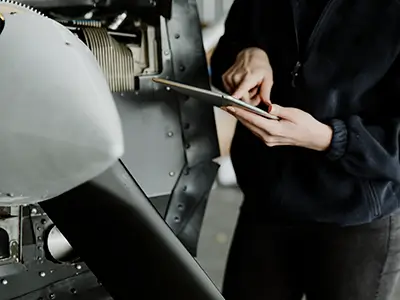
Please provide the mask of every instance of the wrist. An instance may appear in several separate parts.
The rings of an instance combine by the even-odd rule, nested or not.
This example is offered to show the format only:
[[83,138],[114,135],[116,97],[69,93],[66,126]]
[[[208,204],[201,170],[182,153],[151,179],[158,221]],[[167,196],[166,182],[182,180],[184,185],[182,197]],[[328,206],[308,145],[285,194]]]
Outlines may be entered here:
[[329,126],[325,124],[321,123],[319,123],[319,127],[318,125],[316,132],[315,130],[315,135],[312,142],[313,146],[312,149],[318,151],[322,152],[327,150],[330,146],[332,141],[333,135],[333,129]]

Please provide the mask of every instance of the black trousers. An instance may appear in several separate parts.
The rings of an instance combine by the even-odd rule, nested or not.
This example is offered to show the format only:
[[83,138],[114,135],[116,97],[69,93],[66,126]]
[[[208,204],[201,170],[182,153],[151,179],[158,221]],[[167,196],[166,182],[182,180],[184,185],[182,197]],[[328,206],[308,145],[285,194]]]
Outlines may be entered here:
[[249,215],[242,212],[238,221],[228,260],[223,288],[223,294],[226,300],[301,300],[304,294],[310,300],[396,300],[392,295],[396,285],[400,267],[400,219],[398,215],[375,221],[371,224],[349,227],[312,223],[286,224],[257,221]]

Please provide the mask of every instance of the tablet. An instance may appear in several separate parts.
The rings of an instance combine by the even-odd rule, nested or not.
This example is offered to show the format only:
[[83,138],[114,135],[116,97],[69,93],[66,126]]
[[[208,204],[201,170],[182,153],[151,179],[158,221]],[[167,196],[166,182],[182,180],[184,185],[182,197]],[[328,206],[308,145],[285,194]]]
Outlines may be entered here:
[[194,98],[198,100],[206,102],[217,107],[222,107],[233,106],[245,109],[258,115],[271,119],[275,120],[279,120],[279,118],[259,108],[240,100],[228,95],[222,93],[218,93],[208,90],[164,79],[158,78],[153,78],[154,82],[161,84],[174,90],[180,93]]

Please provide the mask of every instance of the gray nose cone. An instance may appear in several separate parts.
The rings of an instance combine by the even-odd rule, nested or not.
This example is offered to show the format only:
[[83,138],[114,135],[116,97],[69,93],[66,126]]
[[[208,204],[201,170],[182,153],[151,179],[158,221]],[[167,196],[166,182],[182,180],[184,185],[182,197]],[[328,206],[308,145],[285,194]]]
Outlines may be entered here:
[[30,12],[24,11],[14,14],[2,11],[0,2],[0,11],[4,18],[4,28],[0,35],[0,205],[14,205],[27,204],[53,198],[99,175],[111,166],[122,156],[124,148],[121,124],[114,101],[106,80],[96,60],[88,48],[66,28],[52,20]]

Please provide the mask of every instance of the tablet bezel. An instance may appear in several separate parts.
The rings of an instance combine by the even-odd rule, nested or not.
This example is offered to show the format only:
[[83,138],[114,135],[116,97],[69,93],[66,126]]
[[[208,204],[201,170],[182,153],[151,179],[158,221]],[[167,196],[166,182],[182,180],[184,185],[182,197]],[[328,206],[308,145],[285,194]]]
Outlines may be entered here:
[[[154,77],[153,81],[168,87],[179,93],[189,95],[184,92],[187,91],[193,93],[198,94],[198,98],[190,94],[197,100],[206,102],[219,108],[229,106],[233,106],[241,108],[266,118],[274,120],[280,120],[277,116],[272,115],[265,111],[259,108],[226,94],[214,92],[209,90],[204,89],[173,81]],[[211,97],[205,100],[203,96]],[[213,101],[209,99],[215,98],[216,99]],[[225,104],[221,104],[221,102],[225,102]]]

